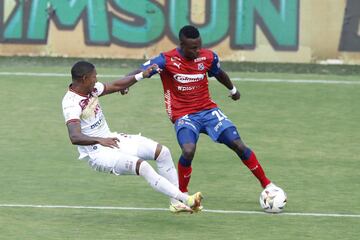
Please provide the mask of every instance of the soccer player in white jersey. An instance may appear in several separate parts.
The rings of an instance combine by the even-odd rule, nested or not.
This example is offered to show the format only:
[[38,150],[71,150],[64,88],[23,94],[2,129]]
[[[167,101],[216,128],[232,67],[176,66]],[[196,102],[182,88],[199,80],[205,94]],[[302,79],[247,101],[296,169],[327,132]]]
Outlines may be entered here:
[[[157,70],[158,66],[154,64],[138,74],[124,77],[124,78],[107,83],[103,83],[97,82],[97,73],[94,65],[85,61],[79,61],[71,68],[72,81],[67,92],[64,97],[62,103],[63,112],[71,143],[78,146],[78,150],[80,154],[79,159],[86,159],[91,167],[97,171],[110,173],[116,175],[120,175],[129,174],[142,176],[150,185],[154,189],[170,197],[170,211],[175,213],[180,212],[196,212],[201,210],[201,204],[202,196],[200,192],[190,196],[180,191],[178,187],[178,179],[176,170],[170,152],[168,148],[148,138],[138,135],[119,134],[115,132],[111,132],[109,128],[99,103],[99,97],[116,92],[118,92],[134,84],[141,79],[149,77],[151,72]],[[155,160],[158,168],[158,174],[152,167],[146,160]]]

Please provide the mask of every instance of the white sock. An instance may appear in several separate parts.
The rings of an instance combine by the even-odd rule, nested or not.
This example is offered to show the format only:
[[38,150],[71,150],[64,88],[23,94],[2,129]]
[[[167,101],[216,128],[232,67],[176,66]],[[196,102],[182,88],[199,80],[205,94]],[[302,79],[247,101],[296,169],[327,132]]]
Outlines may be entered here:
[[[172,159],[170,151],[166,146],[162,146],[161,152],[156,160],[156,162],[159,174],[165,178],[176,187],[179,188],[178,181],[178,177],[177,172]],[[174,204],[178,201],[177,200],[171,197],[170,201]]]
[[170,197],[180,201],[185,202],[188,198],[188,196],[184,194],[175,186],[171,183],[165,178],[160,175],[152,168],[150,164],[145,161],[142,161],[142,162],[139,169],[139,175],[145,178],[145,180],[149,183],[151,187],[160,192]]

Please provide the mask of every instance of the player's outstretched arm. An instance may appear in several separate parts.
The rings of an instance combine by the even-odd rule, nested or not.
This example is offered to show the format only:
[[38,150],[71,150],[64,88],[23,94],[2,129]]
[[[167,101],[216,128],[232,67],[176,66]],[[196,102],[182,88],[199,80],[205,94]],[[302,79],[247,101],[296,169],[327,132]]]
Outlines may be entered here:
[[236,88],[230,79],[227,73],[224,71],[220,69],[217,75],[215,75],[215,78],[228,89],[230,94],[229,95],[233,100],[237,100],[240,99],[240,93]]
[[[129,76],[135,75],[137,74],[143,71],[141,70],[143,69],[138,68],[140,69],[137,69],[133,71],[126,75]],[[121,89],[120,92],[123,96],[124,95],[128,93],[129,91],[129,87],[123,89]]]
[[111,93],[118,92],[131,86],[137,82],[145,78],[149,78],[150,77],[152,72],[154,71],[158,71],[158,67],[155,63],[144,70],[132,75],[128,75],[120,79],[113,81],[114,82],[105,83],[105,89],[102,95],[110,94]]
[[67,123],[67,125],[70,141],[71,139],[72,144],[77,145],[89,145],[100,144],[103,146],[113,148],[119,148],[118,144],[119,140],[118,138],[109,138],[91,137],[84,134],[81,131],[80,121],[72,121]]

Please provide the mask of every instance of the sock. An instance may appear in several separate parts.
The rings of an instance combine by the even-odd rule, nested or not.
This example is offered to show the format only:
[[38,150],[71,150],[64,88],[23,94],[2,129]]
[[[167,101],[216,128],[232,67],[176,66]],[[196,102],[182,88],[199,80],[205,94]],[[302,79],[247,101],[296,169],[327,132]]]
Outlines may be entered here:
[[241,158],[242,161],[248,168],[259,181],[263,188],[264,188],[271,182],[266,176],[260,164],[257,159],[255,154],[251,149],[247,148]]
[[[177,188],[179,188],[178,177],[177,172],[172,159],[170,151],[166,146],[162,146],[161,152],[156,160],[156,162],[159,174],[165,178],[173,185]],[[178,201],[177,200],[171,197],[170,202],[174,204]]]
[[142,161],[139,170],[139,175],[145,178],[145,180],[149,183],[152,188],[170,197],[178,200],[184,202],[188,199],[188,196],[180,191],[177,187],[172,184],[165,178],[160,175],[152,168],[150,164],[145,161]]
[[179,188],[181,192],[183,192],[187,193],[188,191],[188,186],[191,176],[192,171],[191,162],[183,158],[183,156],[181,156],[178,163],[178,170],[179,184]]

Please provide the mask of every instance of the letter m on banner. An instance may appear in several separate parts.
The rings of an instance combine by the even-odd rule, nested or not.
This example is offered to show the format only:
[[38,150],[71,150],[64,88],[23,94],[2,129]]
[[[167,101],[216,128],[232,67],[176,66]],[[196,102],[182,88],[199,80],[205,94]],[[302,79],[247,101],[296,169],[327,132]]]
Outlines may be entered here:
[[[94,1],[86,0],[33,0],[29,1],[25,0],[16,0],[16,4],[3,26],[2,41],[6,41],[28,43],[38,43],[42,44],[47,42],[50,20],[52,20],[59,29],[70,30],[74,29],[82,18],[85,30],[86,40],[89,44],[100,45],[110,44],[110,39],[108,23],[108,18],[106,8],[107,4],[107,0],[98,0]],[[0,12],[3,10],[0,6]],[[1,17],[4,14],[0,13]]]

